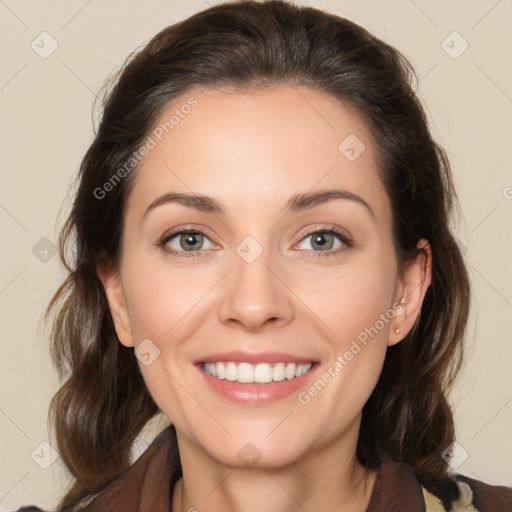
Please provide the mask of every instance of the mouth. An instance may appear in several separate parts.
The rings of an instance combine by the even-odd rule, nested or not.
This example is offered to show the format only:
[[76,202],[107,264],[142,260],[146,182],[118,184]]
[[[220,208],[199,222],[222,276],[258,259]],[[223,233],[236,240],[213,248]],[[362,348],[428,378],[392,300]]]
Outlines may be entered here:
[[258,384],[263,385],[278,382],[295,380],[310,372],[317,363],[313,361],[305,363],[283,362],[264,363],[252,364],[248,362],[222,361],[212,362],[202,362],[198,364],[202,371],[208,375],[219,380],[224,380],[240,384]]
[[282,352],[254,352],[241,350],[205,355],[193,362],[203,381],[216,395],[240,406],[252,406],[257,407],[269,405],[291,397],[315,378],[320,368],[320,362],[306,356],[300,356]]

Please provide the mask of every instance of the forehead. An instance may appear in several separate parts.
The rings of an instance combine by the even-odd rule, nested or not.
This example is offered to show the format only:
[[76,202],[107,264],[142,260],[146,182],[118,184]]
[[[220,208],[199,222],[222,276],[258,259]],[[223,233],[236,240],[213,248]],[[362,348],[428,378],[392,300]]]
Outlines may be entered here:
[[389,203],[376,167],[374,146],[369,131],[359,116],[333,96],[304,87],[280,86],[248,92],[238,92],[214,89],[194,89],[177,98],[163,110],[148,134],[151,148],[135,172],[133,188],[126,206],[138,215],[159,195],[173,191],[208,195],[218,198],[226,207],[227,213],[238,213],[242,210],[249,215],[260,212],[263,204],[270,208],[283,208],[287,197],[317,189],[340,188],[362,196],[372,207],[378,216],[389,219]]

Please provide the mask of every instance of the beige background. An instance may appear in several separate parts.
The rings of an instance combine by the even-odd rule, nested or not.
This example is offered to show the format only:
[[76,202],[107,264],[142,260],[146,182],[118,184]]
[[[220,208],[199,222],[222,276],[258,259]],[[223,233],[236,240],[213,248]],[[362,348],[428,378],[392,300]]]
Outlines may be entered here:
[[[129,52],[166,26],[208,6],[202,1],[154,1],[74,0],[58,1],[0,0],[0,41],[2,60],[0,70],[1,148],[0,222],[3,244],[0,273],[0,305],[2,332],[2,356],[0,360],[0,510],[11,510],[29,502],[47,509],[53,508],[69,480],[58,459],[45,470],[40,466],[51,463],[51,451],[43,442],[49,442],[46,420],[49,401],[59,385],[49,361],[47,335],[37,326],[46,305],[64,275],[57,256],[41,251],[50,249],[68,207],[67,201],[58,219],[57,214],[92,136],[91,107],[95,96],[107,75],[121,64]],[[512,43],[512,4],[510,0],[452,1],[401,0],[371,1],[315,0],[308,4],[348,17],[400,49],[411,60],[421,78],[419,93],[427,107],[435,136],[449,151],[465,220],[457,235],[467,249],[475,300],[469,332],[471,345],[466,366],[451,397],[456,413],[458,442],[469,455],[456,471],[492,483],[512,486],[512,384],[511,375],[512,241],[510,225],[512,206],[511,143],[512,121],[512,68],[510,58]],[[30,45],[45,30],[57,41],[58,49],[45,60]],[[148,430],[135,457],[163,424]],[[451,33],[457,31],[470,46],[456,59],[447,54],[462,50],[464,41]],[[51,48],[48,38],[44,48]]]

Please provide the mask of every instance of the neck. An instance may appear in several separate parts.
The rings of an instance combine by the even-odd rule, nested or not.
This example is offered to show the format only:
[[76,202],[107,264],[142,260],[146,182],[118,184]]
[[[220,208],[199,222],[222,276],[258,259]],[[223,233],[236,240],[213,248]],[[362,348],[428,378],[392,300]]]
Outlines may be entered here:
[[364,468],[358,463],[355,453],[355,443],[352,450],[347,450],[346,439],[337,439],[319,449],[310,451],[306,456],[285,466],[268,468],[258,467],[228,467],[209,457],[205,451],[183,439],[178,432],[178,441],[183,471],[183,475],[174,488],[172,504],[172,512],[225,512],[225,510],[235,510],[239,512],[259,512],[263,510],[279,510],[285,512],[294,512],[305,510],[312,512],[331,512],[343,510],[345,512],[365,512],[367,508],[375,482],[377,471]]

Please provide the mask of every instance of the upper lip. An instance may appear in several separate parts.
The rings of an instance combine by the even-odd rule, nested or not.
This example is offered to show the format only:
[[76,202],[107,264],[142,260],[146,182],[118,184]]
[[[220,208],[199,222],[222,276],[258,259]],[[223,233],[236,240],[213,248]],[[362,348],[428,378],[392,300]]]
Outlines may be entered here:
[[317,361],[313,360],[315,359],[302,357],[284,353],[272,352],[262,352],[258,353],[252,352],[233,351],[229,352],[217,353],[204,356],[194,361],[195,364],[217,362],[245,362],[253,364],[264,363],[275,363],[279,362],[288,363],[304,364]]

